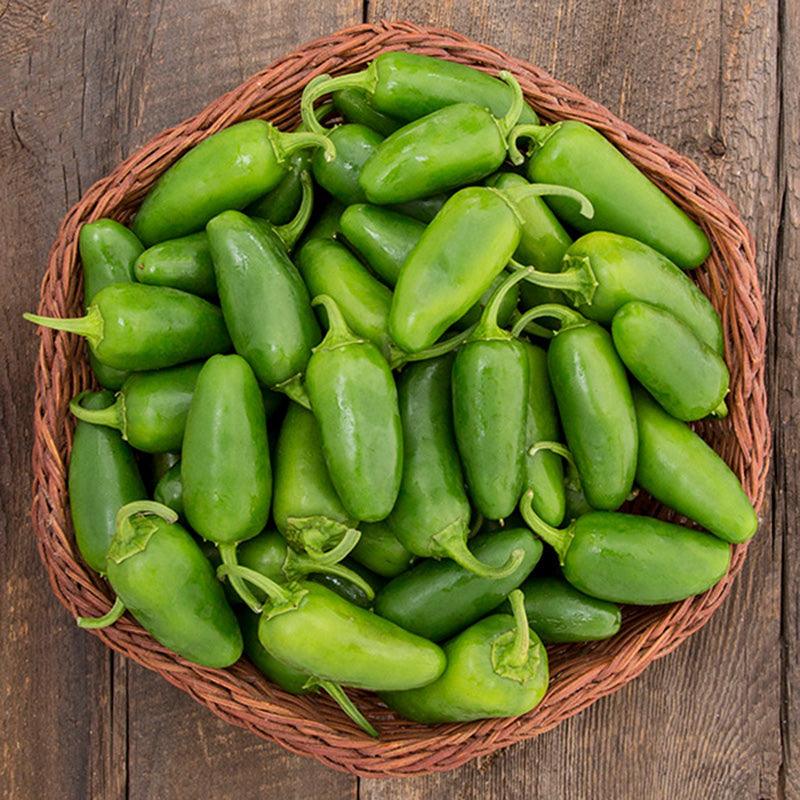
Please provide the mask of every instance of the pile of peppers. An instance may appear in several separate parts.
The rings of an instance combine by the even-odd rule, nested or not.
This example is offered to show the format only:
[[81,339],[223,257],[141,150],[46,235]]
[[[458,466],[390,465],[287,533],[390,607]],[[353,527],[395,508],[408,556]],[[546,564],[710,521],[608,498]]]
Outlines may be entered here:
[[[223,669],[246,657],[269,680],[291,693],[326,692],[367,735],[379,735],[345,691],[350,687],[373,690],[398,714],[425,724],[522,715],[539,704],[548,689],[548,644],[604,640],[621,630],[621,606],[672,603],[709,589],[728,571],[731,546],[755,535],[757,517],[736,476],[688,423],[725,414],[729,379],[720,317],[689,276],[710,254],[704,231],[598,132],[577,120],[542,125],[509,72],[491,76],[460,64],[399,51],[380,55],[362,73],[317,77],[304,89],[298,130],[284,133],[260,118],[231,125],[189,150],[157,180],[127,227],[110,218],[88,222],[79,233],[86,315],[68,320],[26,315],[33,323],[85,337],[99,390],[80,393],[69,405],[77,423],[69,466],[69,497],[77,547],[88,566],[106,578],[117,599],[104,616],[77,620],[85,628],[105,627],[128,611],[162,646],[199,665]],[[640,489],[675,511],[686,526],[627,512],[623,507]]]

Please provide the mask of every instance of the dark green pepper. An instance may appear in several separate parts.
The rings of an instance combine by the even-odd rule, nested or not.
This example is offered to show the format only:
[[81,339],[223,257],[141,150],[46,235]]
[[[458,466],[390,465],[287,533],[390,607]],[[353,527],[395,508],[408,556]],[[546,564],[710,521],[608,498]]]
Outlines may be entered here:
[[354,518],[368,522],[384,519],[392,510],[399,490],[403,463],[403,443],[396,389],[389,365],[374,345],[355,336],[347,325],[335,301],[325,294],[314,298],[314,304],[325,306],[328,320],[328,332],[320,345],[316,347],[307,367],[305,384],[315,418],[319,424],[322,447],[331,479],[344,506]]
[[[85,422],[79,421],[76,427],[70,456],[68,482],[71,515],[78,549],[86,563],[94,570],[102,574],[106,573],[106,553],[114,533],[116,512],[123,506],[135,500],[146,499],[147,493],[132,451],[117,431]],[[87,410],[101,410],[111,405],[114,399],[110,392],[84,393],[82,403]]]
[[202,367],[202,363],[192,363],[153,372],[134,373],[130,376],[116,396],[116,401],[105,409],[86,409],[81,402],[85,393],[79,394],[70,404],[70,409],[77,418],[93,423],[118,429],[124,439],[137,449],[150,453],[159,453],[180,449],[183,438],[187,414],[199,373]]
[[451,358],[444,357],[411,365],[401,373],[399,394],[403,439],[403,477],[397,501],[388,520],[389,526],[406,549],[417,556],[450,558],[470,572],[489,578],[503,578],[518,568],[525,553],[521,550],[510,553],[505,564],[495,565],[480,562],[467,547],[471,509],[466,495],[453,432],[451,410]]
[[344,210],[344,205],[332,197],[325,205],[313,224],[308,229],[300,239],[297,244],[297,249],[301,250],[309,240],[318,238],[327,239],[334,239],[340,230],[340,219],[341,215]]
[[334,93],[333,98],[333,104],[337,111],[350,123],[354,123],[365,126],[377,132],[383,136],[388,136],[403,125],[403,122],[377,110],[372,104],[369,97],[365,91],[358,89],[345,89]]
[[482,562],[499,568],[518,551],[524,554],[516,569],[505,577],[498,579],[479,576],[450,560],[425,559],[406,572],[397,576],[377,593],[375,601],[375,612],[412,632],[434,641],[442,641],[452,636],[498,607],[512,590],[520,586],[539,561],[543,549],[540,541],[526,528],[511,528],[477,535],[472,542],[473,553]]
[[730,561],[730,546],[721,540],[702,532],[641,515],[596,511],[581,516],[563,530],[547,525],[531,508],[532,491],[528,490],[521,501],[520,510],[527,524],[556,551],[565,577],[575,588],[593,597],[617,603],[637,605],[655,605],[679,601],[708,590],[726,574]]
[[360,538],[352,552],[352,558],[376,574],[388,578],[393,578],[408,569],[412,562],[414,557],[398,540],[386,521],[371,523],[364,523],[359,526],[361,534]]
[[716,416],[727,416],[727,409],[724,399],[729,389],[729,372],[722,358],[695,335],[691,329],[669,312],[643,302],[633,301],[622,306],[612,320],[612,335],[616,349],[625,366],[671,415],[685,421],[698,420],[712,413]]
[[153,454],[150,460],[150,465],[149,476],[152,482],[156,482],[168,471],[180,461],[180,452],[165,452]]
[[510,152],[514,161],[520,162],[521,158],[513,142],[515,136],[522,135],[534,138],[536,148],[527,165],[530,181],[564,185],[579,191],[588,198],[595,208],[595,215],[590,219],[577,214],[573,206],[558,198],[551,198],[548,202],[560,218],[581,232],[608,231],[632,237],[656,249],[684,269],[696,267],[708,257],[711,248],[704,232],[653,183],[600,133],[582,122],[568,120],[547,126],[519,126],[511,138]]
[[[84,306],[88,308],[95,296],[100,290],[113,283],[128,283],[134,281],[134,263],[144,248],[136,236],[126,227],[111,219],[99,219],[94,222],[83,225],[79,235],[79,251],[81,259],[84,282]],[[104,364],[98,360],[90,348],[90,365],[101,386],[110,389],[119,389],[127,378],[127,373]]]
[[450,195],[446,193],[441,193],[427,197],[391,205],[390,209],[422,222],[427,223],[432,221],[447,201]]
[[330,140],[336,148],[336,156],[333,160],[326,158],[325,152],[316,153],[312,160],[314,178],[319,185],[335,198],[346,205],[365,202],[366,196],[359,182],[359,177],[365,164],[378,149],[384,139],[382,135],[369,128],[359,124],[346,124],[337,127],[330,132]]
[[639,451],[636,475],[636,482],[657,500],[698,523],[723,540],[733,543],[748,541],[755,533],[758,526],[758,518],[738,479],[716,452],[685,424],[673,418],[654,402],[646,392],[636,387],[634,394],[639,434]]
[[127,609],[158,642],[189,661],[209,667],[223,668],[235,663],[242,654],[242,638],[235,615],[226,601],[222,586],[217,579],[212,566],[191,534],[176,522],[177,516],[169,509],[151,501],[136,501],[118,509],[116,531],[107,555],[107,578],[118,599],[107,614],[99,618],[78,618],[79,626],[91,629],[102,628],[114,623]]
[[180,460],[159,478],[154,489],[153,496],[154,500],[171,509],[180,516],[184,516],[183,495],[183,487],[181,477],[181,466]]
[[278,185],[290,167],[289,156],[297,150],[321,146],[334,158],[335,150],[327,138],[311,132],[282,133],[265,120],[253,119],[230,126],[213,134],[189,150],[163,174],[146,196],[133,222],[133,230],[147,246],[202,230],[212,218],[229,209],[242,209]]
[[539,306],[524,314],[515,326],[514,333],[523,328],[528,321],[541,317],[553,317],[560,321],[561,327],[550,344],[547,355],[548,371],[568,446],[576,463],[585,495],[590,505],[598,510],[616,510],[631,493],[636,466],[637,448],[637,430],[632,398],[624,367],[615,351],[610,334],[598,325],[589,321],[573,310],[554,304]]
[[528,712],[538,705],[547,691],[549,676],[547,652],[538,637],[529,627],[522,593],[516,590],[509,596],[514,615],[496,614],[477,622],[445,645],[447,668],[437,680],[423,687],[407,691],[382,693],[382,698],[394,710],[406,718],[422,723],[459,722],[479,719],[517,716]]
[[141,371],[160,369],[226,351],[230,346],[230,340],[220,309],[205,300],[177,289],[132,283],[108,285],[95,296],[84,317],[63,319],[24,314],[25,319],[39,325],[85,336],[101,363],[123,370]]
[[179,238],[168,240],[152,246],[139,255],[134,265],[135,277],[141,283],[160,286],[168,286],[201,296],[212,298],[216,296],[217,292],[213,265],[207,237],[204,231]]
[[[319,570],[314,574],[310,576],[310,580],[325,586],[353,604],[362,608],[371,608],[376,592],[384,585],[385,580],[349,557],[338,565],[348,574],[335,574],[331,572]],[[353,574],[357,577],[358,581],[353,579]]]
[[560,577],[533,575],[521,587],[525,600],[525,608],[530,626],[545,643],[565,643],[595,641],[609,638],[619,631],[621,623],[621,613],[618,605],[583,594]]

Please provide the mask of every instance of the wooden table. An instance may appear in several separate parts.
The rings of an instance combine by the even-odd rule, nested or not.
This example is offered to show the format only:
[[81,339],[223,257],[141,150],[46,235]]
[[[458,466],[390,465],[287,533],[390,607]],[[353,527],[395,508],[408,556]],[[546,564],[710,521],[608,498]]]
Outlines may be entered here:
[[[800,1],[676,0],[542,0],[527,2],[400,0],[240,0],[236,1],[0,0],[0,264],[3,366],[0,383],[0,795],[5,800],[154,800],[286,798],[396,800],[415,798],[541,798],[579,800],[759,800],[800,797],[798,646],[798,415],[800,408],[798,344],[800,181]],[[159,130],[195,112],[210,100],[302,41],[360,21],[402,17],[452,28],[530,60],[600,101],[630,122],[693,158],[736,202],[756,237],[770,329],[768,386],[775,437],[774,484],[762,513],[763,525],[732,596],[702,632],[635,682],[549,734],[447,775],[403,781],[359,781],[282,750],[221,722],[157,676],[112,654],[76,627],[51,594],[35,551],[29,520],[32,372],[37,339],[19,315],[35,306],[48,248],[62,215],[90,184]]]

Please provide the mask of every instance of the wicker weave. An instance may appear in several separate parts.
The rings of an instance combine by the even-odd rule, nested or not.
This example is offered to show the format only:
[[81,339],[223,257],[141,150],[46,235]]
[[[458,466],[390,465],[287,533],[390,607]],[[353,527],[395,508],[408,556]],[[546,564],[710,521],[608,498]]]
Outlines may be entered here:
[[[700,426],[702,432],[739,475],[756,508],[763,501],[770,451],[764,380],[766,326],[754,259],[754,244],[731,201],[690,161],[619,120],[606,109],[537,68],[454,33],[409,23],[384,23],[352,27],[303,46],[218,99],[193,118],[163,132],[92,187],[66,215],[53,245],[41,290],[40,313],[57,316],[77,315],[81,306],[82,284],[77,251],[78,232],[82,224],[107,215],[125,222],[153,181],[184,152],[215,131],[245,118],[264,117],[286,128],[297,122],[300,91],[314,74],[355,71],[384,50],[411,50],[463,62],[494,73],[503,68],[515,73],[529,102],[547,120],[575,118],[593,125],[612,141],[702,225],[714,246],[708,263],[694,274],[722,317],[731,376],[730,415],[726,421]],[[352,693],[382,733],[377,742],[360,733],[326,697],[294,697],[268,683],[245,661],[229,670],[213,670],[190,664],[159,645],[128,616],[110,628],[93,632],[108,646],[155,671],[226,720],[334,768],[366,776],[400,776],[452,769],[470,760],[548,730],[633,679],[652,661],[668,653],[704,625],[726,596],[744,561],[746,546],[736,546],[729,574],[708,593],[669,607],[626,610],[622,632],[607,642],[551,648],[552,688],[538,708],[521,718],[427,727],[397,719],[370,693]],[[66,470],[73,428],[67,401],[91,382],[84,345],[74,336],[43,329],[37,366],[34,426],[32,517],[40,554],[57,597],[73,616],[103,614],[111,604],[109,588],[86,568],[77,553],[68,514]],[[666,511],[642,497],[637,504],[668,518]]]

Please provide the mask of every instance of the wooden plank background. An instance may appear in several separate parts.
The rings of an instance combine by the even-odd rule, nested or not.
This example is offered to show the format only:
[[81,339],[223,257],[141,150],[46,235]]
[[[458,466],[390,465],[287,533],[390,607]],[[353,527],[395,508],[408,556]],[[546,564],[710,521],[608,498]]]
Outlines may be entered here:
[[[798,350],[800,179],[800,4],[795,0],[545,0],[506,2],[486,0],[193,0],[0,0],[0,294],[2,362],[0,381],[0,795],[3,800],[153,800],[289,798],[388,800],[540,797],[597,800],[716,798],[750,800],[800,797],[798,555],[798,413],[800,409]],[[703,631],[628,687],[553,732],[452,773],[407,781],[358,781],[281,750],[217,720],[160,678],[120,659],[79,631],[52,596],[35,552],[29,521],[32,373],[36,338],[19,316],[34,305],[50,242],[63,213],[92,182],[159,130],[199,110],[205,103],[299,43],[350,24],[385,17],[451,27],[541,65],[646,131],[692,157],[734,198],[756,237],[770,328],[768,380],[775,441],[774,484],[746,566],[732,597]]]

